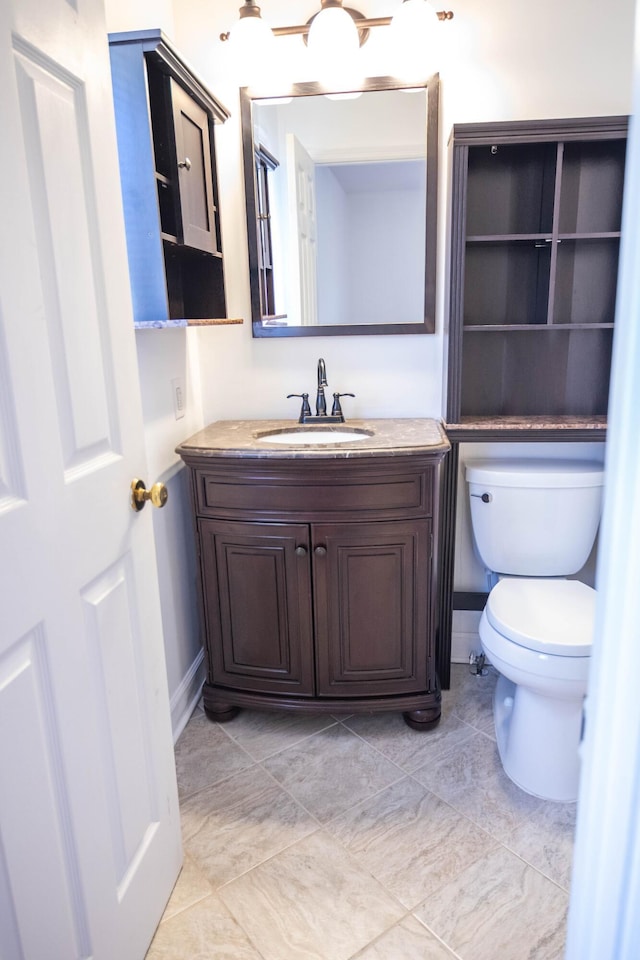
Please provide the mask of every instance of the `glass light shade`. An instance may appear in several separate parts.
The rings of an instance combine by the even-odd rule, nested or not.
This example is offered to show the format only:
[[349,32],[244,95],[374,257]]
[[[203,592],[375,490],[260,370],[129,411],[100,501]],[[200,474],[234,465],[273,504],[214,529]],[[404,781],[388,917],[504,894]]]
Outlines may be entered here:
[[262,79],[276,61],[275,37],[267,22],[259,16],[246,16],[239,19],[231,28],[229,34],[229,39],[234,55],[236,71],[243,83],[250,85]]
[[389,36],[392,47],[393,74],[401,79],[412,80],[426,80],[435,70],[435,54],[440,41],[439,30],[440,25],[436,11],[427,0],[404,0],[391,22]]
[[326,86],[338,90],[347,90],[360,84],[362,78],[359,63],[359,34],[353,18],[343,8],[330,7],[320,11],[312,21],[308,36],[308,46],[314,65],[318,80]]
[[358,54],[359,46],[359,35],[353,19],[342,7],[330,7],[320,11],[314,18],[309,29],[308,40],[309,50],[316,56],[331,58],[338,56],[346,56]]

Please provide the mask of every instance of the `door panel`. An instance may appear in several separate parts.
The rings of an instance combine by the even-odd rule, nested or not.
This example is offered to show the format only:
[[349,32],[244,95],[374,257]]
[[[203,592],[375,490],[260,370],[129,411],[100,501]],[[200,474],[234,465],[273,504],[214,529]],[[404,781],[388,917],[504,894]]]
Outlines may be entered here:
[[310,568],[309,563],[309,528],[305,525],[264,524],[201,520],[200,529],[206,613],[211,647],[212,683],[244,689],[300,695],[313,695],[313,671]]
[[318,694],[322,696],[357,696],[359,684],[363,686],[363,695],[405,693],[427,689],[427,645],[430,520],[367,524],[314,525],[312,532],[314,576]]
[[[104,280],[96,258],[99,254],[99,225],[91,191],[91,163],[87,114],[83,104],[83,86],[77,78],[65,74],[60,64],[42,56],[42,52],[22,43],[14,55],[36,241],[38,262],[48,267],[42,274],[42,290],[65,471],[90,470],[93,459],[112,451],[111,434],[115,411],[109,409],[108,397],[113,395],[109,353],[101,347],[108,318],[99,307],[100,286]],[[65,243],[54,241],[64,235]]]
[[[76,893],[82,890],[80,866],[73,842],[73,822],[68,791],[62,771],[64,764],[52,696],[47,657],[47,637],[44,625],[40,623],[15,642],[0,660],[0,730],[9,731],[17,716],[21,717],[19,736],[0,736],[0,768],[4,772],[0,796],[0,821],[2,825],[2,844],[0,874],[0,899],[4,905],[2,931],[3,956],[33,958],[51,956],[53,943],[58,956],[89,957],[86,908]],[[34,852],[46,869],[24,870],[24,864],[33,858]],[[39,905],[37,923],[33,911],[34,899]],[[20,771],[20,776],[6,776],[9,771]]]
[[131,477],[145,475],[144,444],[117,161],[106,30],[101,0],[9,0],[0,5],[0,121],[5,147],[0,156],[0,411],[0,955],[34,960],[92,956],[93,960],[139,960],[144,955],[179,871],[181,856],[178,808],[151,513],[134,514],[128,503]]
[[110,810],[119,812],[110,822],[118,896],[122,895],[131,872],[157,828],[159,813],[152,768],[147,761],[151,746],[144,722],[144,710],[134,709],[139,693],[145,695],[144,666],[138,654],[142,641],[130,557],[124,557],[81,591],[93,684],[93,694],[100,708],[99,749],[105,768],[105,785]]

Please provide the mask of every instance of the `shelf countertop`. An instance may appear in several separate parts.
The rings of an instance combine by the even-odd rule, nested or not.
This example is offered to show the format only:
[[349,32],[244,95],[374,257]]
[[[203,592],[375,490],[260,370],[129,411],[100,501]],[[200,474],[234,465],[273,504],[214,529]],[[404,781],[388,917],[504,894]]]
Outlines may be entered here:
[[473,441],[475,439],[515,439],[522,440],[559,439],[566,435],[566,440],[602,440],[606,434],[607,416],[546,416],[510,416],[462,417],[459,422],[444,424],[447,435],[453,440]]

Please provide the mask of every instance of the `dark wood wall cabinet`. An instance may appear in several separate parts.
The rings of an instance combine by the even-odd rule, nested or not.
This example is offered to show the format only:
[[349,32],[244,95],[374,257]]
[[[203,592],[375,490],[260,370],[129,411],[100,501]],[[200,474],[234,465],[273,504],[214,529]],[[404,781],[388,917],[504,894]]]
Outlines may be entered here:
[[405,455],[332,460],[268,459],[200,456],[178,448],[190,471],[199,556],[208,674],[203,693],[205,711],[211,719],[230,720],[241,706],[316,712],[398,710],[415,729],[430,729],[440,717],[440,694],[435,665],[435,542],[440,464],[445,448],[430,456]]
[[225,121],[229,113],[195,76],[159,30],[111,34],[109,38],[120,170],[135,322],[140,326],[184,325],[189,321],[227,319],[216,169],[214,125]]
[[[452,446],[443,477],[439,622],[438,626],[439,668],[443,686],[448,686],[452,609],[458,606],[453,589],[459,443],[604,440],[605,434],[615,307],[628,117],[606,117],[560,120],[455,125],[451,137],[451,245],[448,324],[446,431]],[[465,595],[459,608],[477,608],[473,596]]]

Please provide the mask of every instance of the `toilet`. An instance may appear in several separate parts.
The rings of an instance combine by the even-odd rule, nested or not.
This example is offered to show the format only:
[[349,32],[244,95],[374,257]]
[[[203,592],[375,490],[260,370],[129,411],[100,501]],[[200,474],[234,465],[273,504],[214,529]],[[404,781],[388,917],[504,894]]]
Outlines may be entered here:
[[503,768],[512,781],[529,794],[548,800],[570,802],[577,799],[580,770],[579,750],[594,624],[595,590],[580,581],[565,579],[580,570],[588,560],[597,532],[600,518],[604,471],[602,463],[537,459],[504,459],[492,461],[470,461],[465,464],[474,540],[480,558],[491,575],[492,586],[480,622],[480,638],[485,655],[499,673],[494,700],[494,714],[497,742]]

